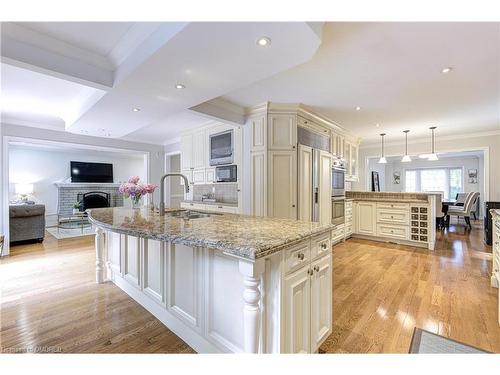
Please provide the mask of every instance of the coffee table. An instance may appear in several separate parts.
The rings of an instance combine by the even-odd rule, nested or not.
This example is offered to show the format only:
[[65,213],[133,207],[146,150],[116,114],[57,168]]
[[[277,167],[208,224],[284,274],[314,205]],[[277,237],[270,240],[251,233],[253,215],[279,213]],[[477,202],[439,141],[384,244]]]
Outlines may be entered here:
[[71,229],[80,228],[83,235],[84,229],[92,225],[88,222],[87,215],[84,211],[80,213],[70,214],[58,214],[58,223],[57,227],[59,233],[59,229]]

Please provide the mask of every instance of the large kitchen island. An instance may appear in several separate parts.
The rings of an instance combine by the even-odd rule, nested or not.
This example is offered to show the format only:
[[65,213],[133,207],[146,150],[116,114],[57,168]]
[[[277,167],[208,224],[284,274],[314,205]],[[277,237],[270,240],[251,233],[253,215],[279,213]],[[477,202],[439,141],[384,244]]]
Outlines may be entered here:
[[98,283],[113,282],[198,352],[308,353],[315,352],[332,331],[332,265],[331,236],[334,225],[263,217],[178,210],[167,210],[165,217],[146,209],[104,208],[89,210],[88,218],[96,229],[96,279]]

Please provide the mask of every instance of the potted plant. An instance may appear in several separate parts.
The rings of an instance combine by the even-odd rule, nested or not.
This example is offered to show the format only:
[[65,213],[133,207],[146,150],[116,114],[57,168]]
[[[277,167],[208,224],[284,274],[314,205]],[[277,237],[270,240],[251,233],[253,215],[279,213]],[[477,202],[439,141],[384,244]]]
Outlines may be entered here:
[[123,194],[125,198],[129,198],[132,200],[132,204],[133,208],[140,208],[142,205],[142,197],[147,194],[152,194],[157,186],[152,184],[144,184],[140,182],[140,178],[137,176],[131,176],[127,182],[121,184],[119,188],[119,192]]
[[76,214],[80,212],[81,203],[77,201],[73,205],[73,214]]

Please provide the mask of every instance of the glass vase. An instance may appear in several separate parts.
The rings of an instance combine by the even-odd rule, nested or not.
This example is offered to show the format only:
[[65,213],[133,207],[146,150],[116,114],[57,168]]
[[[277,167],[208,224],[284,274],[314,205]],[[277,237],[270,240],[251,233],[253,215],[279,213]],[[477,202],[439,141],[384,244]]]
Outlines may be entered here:
[[134,209],[138,209],[142,207],[143,205],[142,196],[138,196],[140,197],[136,197],[132,198],[132,208]]

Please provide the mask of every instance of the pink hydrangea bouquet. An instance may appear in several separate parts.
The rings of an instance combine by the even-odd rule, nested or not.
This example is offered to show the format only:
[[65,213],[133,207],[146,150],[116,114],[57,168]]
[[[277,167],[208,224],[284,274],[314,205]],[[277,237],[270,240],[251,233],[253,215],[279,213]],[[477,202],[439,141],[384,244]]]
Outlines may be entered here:
[[130,198],[132,201],[134,209],[135,208],[140,206],[141,200],[142,197],[147,194],[151,194],[156,190],[157,185],[151,184],[144,184],[140,182],[140,178],[137,176],[131,176],[127,182],[121,184],[119,188],[119,192],[123,194],[125,198]]

